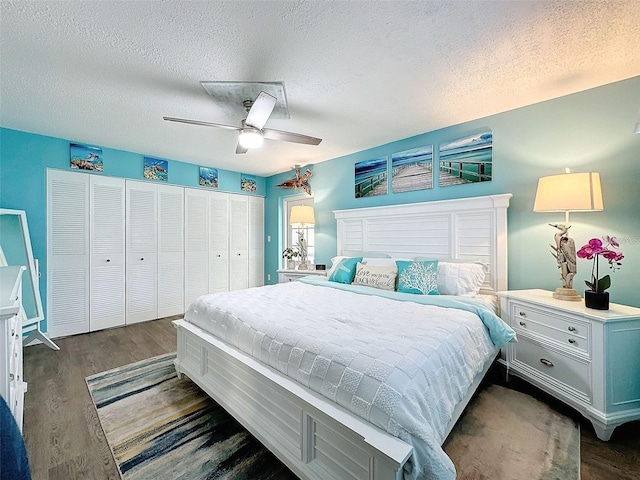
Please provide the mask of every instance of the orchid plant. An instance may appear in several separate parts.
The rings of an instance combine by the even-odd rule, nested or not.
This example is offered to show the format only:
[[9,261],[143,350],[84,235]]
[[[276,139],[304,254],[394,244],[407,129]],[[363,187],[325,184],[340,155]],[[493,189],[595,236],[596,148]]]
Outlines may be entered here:
[[614,250],[619,248],[619,244],[614,237],[606,236],[606,245],[604,245],[602,240],[598,238],[593,238],[577,252],[577,257],[594,261],[591,273],[591,281],[585,281],[586,285],[594,292],[601,293],[610,287],[611,283],[610,275],[606,275],[599,279],[599,256],[606,259],[612,271],[618,270],[621,266],[621,261],[624,257],[622,252]]

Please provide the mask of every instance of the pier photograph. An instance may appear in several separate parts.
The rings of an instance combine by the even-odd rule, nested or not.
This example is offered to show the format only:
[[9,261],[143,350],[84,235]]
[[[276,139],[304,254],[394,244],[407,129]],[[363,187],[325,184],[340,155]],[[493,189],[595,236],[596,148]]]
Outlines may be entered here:
[[429,145],[422,147],[416,148],[395,153],[391,155],[392,171],[392,193],[398,193],[419,190],[429,189],[433,188],[433,145]]
[[387,156],[379,158],[355,163],[355,198],[358,198],[370,196],[385,195],[388,193],[388,184],[387,180],[388,160]]
[[492,131],[481,133],[464,137],[448,142],[439,144],[439,186],[447,186],[488,181],[492,181]]

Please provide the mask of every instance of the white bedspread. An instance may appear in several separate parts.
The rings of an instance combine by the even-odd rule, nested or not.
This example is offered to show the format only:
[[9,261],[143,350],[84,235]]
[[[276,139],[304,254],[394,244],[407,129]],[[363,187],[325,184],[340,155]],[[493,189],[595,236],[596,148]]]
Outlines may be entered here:
[[298,282],[287,283],[200,297],[187,311],[185,319],[285,374],[413,446],[415,453],[405,469],[405,479],[455,479],[455,467],[441,448],[446,428],[456,405],[463,397],[486,361],[497,353],[485,327],[476,314],[466,311],[366,295]]

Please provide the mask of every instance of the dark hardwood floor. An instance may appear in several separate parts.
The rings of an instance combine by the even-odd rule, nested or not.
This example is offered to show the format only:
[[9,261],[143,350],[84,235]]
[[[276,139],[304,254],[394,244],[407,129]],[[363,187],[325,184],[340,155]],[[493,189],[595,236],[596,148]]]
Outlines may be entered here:
[[[62,350],[56,352],[43,345],[26,347],[24,351],[24,377],[28,383],[25,406],[24,435],[34,480],[119,479],[118,471],[101,428],[84,380],[87,376],[151,357],[176,350],[176,333],[170,318],[55,340]],[[602,442],[597,439],[590,424],[570,408],[520,380],[515,379],[506,385],[530,394],[546,402],[559,411],[581,422],[581,480],[637,480],[640,476],[640,422],[633,422],[617,428],[609,442]],[[500,371],[496,368],[489,373],[488,381],[505,385]]]

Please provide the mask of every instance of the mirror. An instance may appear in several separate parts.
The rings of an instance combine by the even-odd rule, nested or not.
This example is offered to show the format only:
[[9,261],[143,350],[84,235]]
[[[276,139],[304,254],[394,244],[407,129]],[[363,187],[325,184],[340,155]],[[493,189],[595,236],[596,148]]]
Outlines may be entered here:
[[23,324],[28,325],[42,320],[44,316],[39,287],[39,280],[35,262],[33,256],[25,212],[21,210],[0,209],[0,265],[18,266],[22,265],[28,268],[23,274],[22,291],[22,302],[26,318]]

